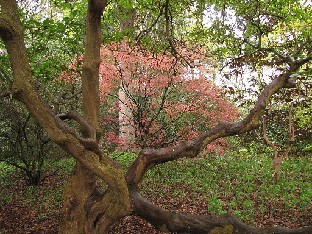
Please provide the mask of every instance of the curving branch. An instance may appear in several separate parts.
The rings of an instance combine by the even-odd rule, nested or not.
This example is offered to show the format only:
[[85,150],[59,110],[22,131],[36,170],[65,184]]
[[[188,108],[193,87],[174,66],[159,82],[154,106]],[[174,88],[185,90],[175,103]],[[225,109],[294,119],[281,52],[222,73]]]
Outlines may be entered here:
[[72,110],[66,113],[58,114],[57,117],[61,120],[73,120],[77,122],[80,126],[82,130],[83,128],[84,134],[83,132],[84,137],[80,137],[78,133],[71,129],[66,124],[66,129],[68,129],[68,133],[69,132],[76,137],[85,148],[87,150],[92,151],[98,155],[101,161],[103,157],[103,156],[98,144],[94,139],[93,136],[95,136],[96,132],[96,130],[82,117],[76,112],[76,111]]
[[271,82],[262,92],[250,113],[241,121],[231,123],[227,122],[220,123],[208,132],[204,133],[194,140],[181,143],[175,146],[158,149],[146,149],[141,151],[139,156],[133,163],[128,170],[126,176],[131,198],[133,213],[138,215],[152,224],[160,231],[168,232],[189,233],[244,233],[248,234],[273,233],[278,234],[297,233],[299,234],[312,233],[312,226],[294,230],[278,227],[255,227],[247,225],[238,220],[235,216],[229,214],[220,216],[216,215],[196,215],[167,211],[153,204],[144,198],[139,192],[139,184],[142,180],[144,175],[147,170],[155,165],[185,157],[196,157],[201,149],[217,138],[234,135],[249,131],[257,127],[268,103],[271,96],[277,92],[287,84],[288,80],[294,72],[298,70],[302,64],[297,62],[291,66],[289,70],[285,73],[280,75]]
[[149,33],[155,26],[158,22],[160,18],[163,14],[163,13],[165,6],[166,5],[161,5],[163,6],[159,6],[159,13],[155,20],[153,21],[149,27],[141,31],[140,32],[136,37],[135,40],[136,41],[139,43],[140,43],[141,39]]
[[58,114],[57,117],[58,117],[62,120],[67,120],[65,119],[74,120],[80,125],[80,127],[86,131],[84,135],[85,135],[86,138],[91,138],[96,134],[96,130],[82,117],[75,111],[74,110],[70,110],[70,111],[66,113]]
[[126,176],[129,184],[137,186],[141,181],[146,171],[154,165],[178,159],[184,157],[196,157],[202,148],[206,146],[214,140],[223,137],[235,135],[249,131],[257,127],[268,103],[272,95],[285,86],[292,74],[298,70],[302,64],[294,64],[288,71],[274,79],[261,93],[254,107],[250,112],[243,120],[236,122],[222,122],[207,132],[202,134],[196,139],[165,148],[157,149],[145,149],[141,151],[139,156],[133,163],[129,169]]
[[312,226],[293,230],[280,227],[255,227],[245,224],[237,219],[236,217],[230,214],[222,215],[198,215],[168,211],[158,207],[147,200],[134,188],[130,188],[130,192],[132,203],[133,212],[152,224],[159,230],[164,232],[185,233],[192,233],[196,234],[201,233],[211,233],[230,234],[234,233],[241,234],[305,234],[312,233]]
[[280,59],[285,63],[289,65],[290,66],[292,66],[300,60],[296,61],[292,57],[284,55],[273,48],[269,48],[261,47],[261,34],[260,32],[259,41],[260,41],[256,46],[247,39],[244,40],[245,44],[246,43],[253,48],[260,51],[268,52],[272,53]]

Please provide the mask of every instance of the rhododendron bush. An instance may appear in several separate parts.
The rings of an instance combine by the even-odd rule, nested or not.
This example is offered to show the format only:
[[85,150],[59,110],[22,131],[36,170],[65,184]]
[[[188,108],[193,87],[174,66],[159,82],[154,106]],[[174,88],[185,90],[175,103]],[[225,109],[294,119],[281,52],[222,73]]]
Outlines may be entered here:
[[[228,101],[220,88],[207,78],[207,74],[203,72],[190,75],[190,66],[201,61],[201,51],[188,50],[184,49],[178,52],[183,56],[183,60],[164,53],[154,54],[138,46],[129,46],[126,42],[106,44],[101,46],[100,83],[100,88],[102,108],[101,121],[103,132],[103,143],[105,147],[112,150],[118,147],[125,149],[138,149],[148,147],[160,147],[183,140],[190,140],[221,121],[231,121],[238,117],[237,109]],[[71,67],[71,73],[62,76],[65,81],[71,80],[77,82],[79,68],[77,68],[83,59],[82,55],[78,60],[74,61]],[[220,139],[208,145],[207,150],[212,150],[222,153],[227,144],[225,140]],[[128,135],[132,135],[133,141],[124,138],[123,129],[129,130]],[[121,128],[125,124],[129,128]],[[187,67],[184,61],[187,60]]]

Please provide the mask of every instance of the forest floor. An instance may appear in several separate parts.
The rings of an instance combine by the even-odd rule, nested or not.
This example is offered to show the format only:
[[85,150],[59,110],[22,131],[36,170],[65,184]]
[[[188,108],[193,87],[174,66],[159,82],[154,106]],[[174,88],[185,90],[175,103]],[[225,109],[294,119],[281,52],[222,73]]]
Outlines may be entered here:
[[[143,186],[144,195],[156,204],[166,209],[174,211],[190,212],[195,214],[224,213],[228,212],[233,213],[239,217],[246,223],[258,226],[282,226],[290,228],[298,228],[304,226],[312,225],[311,182],[307,184],[305,181],[309,179],[311,175],[307,176],[303,169],[301,175],[304,178],[296,178],[300,182],[302,186],[309,186],[309,189],[303,191],[301,187],[297,185],[291,196],[287,199],[304,196],[308,196],[307,200],[301,199],[290,204],[286,202],[282,195],[277,195],[277,199],[267,199],[262,203],[260,197],[260,193],[253,190],[248,195],[241,193],[236,195],[226,192],[221,193],[217,192],[218,196],[209,195],[210,200],[207,202],[207,190],[199,189],[193,189],[193,187],[188,185],[187,179],[183,181],[174,178],[174,183],[171,179],[167,184],[162,180],[166,177],[165,173],[169,170],[156,169],[151,174],[147,176],[147,181]],[[10,171],[0,177],[0,234],[25,234],[30,233],[37,234],[41,233],[44,234],[57,233],[60,218],[62,209],[62,196],[68,172],[59,171],[55,174],[46,177],[43,183],[37,187],[27,185],[21,174]],[[155,230],[152,225],[135,216],[125,218],[111,228],[110,233],[162,233]],[[233,197],[244,197],[241,204],[237,199],[234,203]],[[194,174],[186,176],[195,183]],[[260,183],[255,187],[261,187],[262,181],[252,181],[252,183]],[[303,208],[299,206],[306,201],[309,201]],[[252,213],[247,213],[243,210],[252,210]],[[159,190],[159,182],[163,185]],[[183,163],[183,168],[188,166]],[[144,188],[148,184],[150,188]]]

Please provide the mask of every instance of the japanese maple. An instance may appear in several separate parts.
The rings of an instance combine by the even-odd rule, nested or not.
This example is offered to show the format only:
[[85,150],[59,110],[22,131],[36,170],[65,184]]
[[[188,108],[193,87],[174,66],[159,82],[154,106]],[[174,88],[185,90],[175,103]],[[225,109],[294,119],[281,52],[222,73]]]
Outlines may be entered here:
[[[155,54],[139,46],[130,46],[126,41],[118,43],[105,44],[101,46],[100,83],[100,88],[102,108],[102,125],[104,130],[103,134],[105,146],[111,149],[118,147],[129,149],[135,149],[147,147],[161,147],[171,143],[194,138],[204,131],[221,121],[231,121],[238,117],[238,113],[236,107],[228,101],[220,88],[207,78],[207,74],[203,72],[195,75],[190,73],[189,67],[201,60],[201,53],[195,53],[183,47],[179,52],[183,57],[187,58],[188,66],[184,66],[183,61],[165,53]],[[207,150],[214,150],[222,153],[227,144],[225,140],[220,139],[208,145]],[[125,139],[121,126],[125,125],[133,129],[129,134],[133,134],[134,142]],[[71,67],[73,74],[78,71],[76,67],[82,57],[78,61],[74,61]],[[125,94],[123,99],[120,95],[121,90]],[[68,80],[68,74],[63,79]],[[75,80],[77,75],[73,75]],[[122,110],[122,106],[127,108]],[[120,112],[124,112],[121,117]]]

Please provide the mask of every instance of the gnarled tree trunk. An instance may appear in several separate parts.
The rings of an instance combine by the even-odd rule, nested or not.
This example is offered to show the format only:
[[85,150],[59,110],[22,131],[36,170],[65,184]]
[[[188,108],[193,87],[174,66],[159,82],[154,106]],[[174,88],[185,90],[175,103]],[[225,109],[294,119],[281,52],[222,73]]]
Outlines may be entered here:
[[[0,0],[0,34],[8,52],[13,72],[14,80],[11,92],[13,97],[25,104],[27,108],[36,120],[47,132],[49,137],[78,160],[76,168],[69,181],[65,197],[64,216],[60,228],[60,233],[105,233],[109,226],[117,220],[130,212],[130,205],[129,194],[124,174],[120,168],[106,155],[102,155],[98,147],[97,140],[99,105],[98,96],[98,77],[99,55],[101,39],[100,24],[101,15],[106,5],[106,1],[94,0],[89,0],[87,19],[87,34],[86,51],[83,72],[83,78],[84,114],[85,120],[73,112],[57,116],[42,102],[33,85],[32,77],[25,46],[23,39],[23,33],[16,1]],[[60,120],[65,118],[72,119],[78,122],[85,131],[82,137]],[[107,186],[107,191],[104,193],[97,189],[96,178],[103,180]]]
[[[118,213],[118,209],[114,210],[114,201],[116,199],[115,194],[108,191],[102,191],[99,184],[97,182],[98,178],[94,173],[77,161],[74,171],[70,176],[64,196],[64,209],[63,218],[60,227],[60,233],[94,233],[105,232],[109,227],[113,223],[123,216]],[[93,130],[91,133],[82,125],[82,137],[91,139],[98,144],[99,136],[99,109],[100,105],[99,94],[99,74],[100,56],[101,36],[100,23],[102,14],[106,6],[106,1],[101,1],[89,1],[86,19],[86,41],[84,59],[82,70],[82,85],[83,107],[84,118]],[[107,212],[108,208],[112,211]]]

